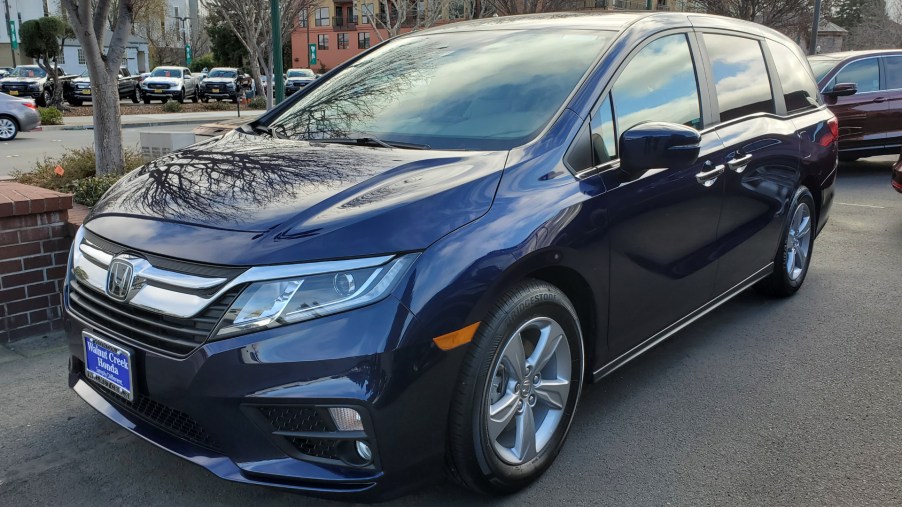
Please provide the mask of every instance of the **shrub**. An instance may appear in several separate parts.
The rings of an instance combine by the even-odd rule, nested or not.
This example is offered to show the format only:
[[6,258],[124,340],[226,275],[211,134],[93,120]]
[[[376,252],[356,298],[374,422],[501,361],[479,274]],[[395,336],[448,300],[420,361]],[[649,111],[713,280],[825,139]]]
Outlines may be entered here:
[[42,125],[63,125],[63,116],[61,112],[57,109],[53,107],[39,107],[38,110],[41,120]]
[[192,63],[190,68],[193,73],[199,73],[205,68],[211,69],[217,66],[213,54],[207,54],[200,57],[193,59]]
[[162,107],[162,111],[169,113],[178,113],[182,111],[182,104],[174,100],[168,100]]
[[235,107],[234,105],[228,102],[221,102],[214,101],[202,105],[202,109],[209,111],[222,111],[234,109]]
[[[59,158],[46,157],[43,161],[38,162],[35,168],[28,172],[14,171],[12,175],[18,182],[64,192],[72,192],[74,182],[95,176],[96,172],[96,161],[93,147],[83,147],[68,150]],[[131,149],[125,149],[125,165],[122,174],[130,171],[142,165],[144,161],[139,151]],[[56,167],[62,168],[62,174],[57,174]],[[113,176],[105,176],[109,178]]]
[[74,180],[71,182],[68,190],[74,195],[73,200],[77,203],[90,207],[94,206],[109,188],[120,179],[124,175],[116,174],[111,175],[100,176]]
[[264,96],[258,96],[252,99],[251,99],[248,105],[248,109],[266,109],[266,100]]

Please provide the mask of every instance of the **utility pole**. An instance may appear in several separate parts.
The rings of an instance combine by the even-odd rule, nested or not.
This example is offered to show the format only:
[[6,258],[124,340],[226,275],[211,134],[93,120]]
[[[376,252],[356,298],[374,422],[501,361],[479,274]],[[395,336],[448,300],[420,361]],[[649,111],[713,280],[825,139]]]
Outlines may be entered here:
[[181,23],[181,28],[183,39],[183,44],[186,67],[190,66],[192,58],[191,57],[191,48],[188,42],[188,29],[186,25],[186,22],[191,19],[190,17],[172,16],[171,17],[180,21]]
[[811,32],[809,48],[809,55],[815,55],[817,51],[817,39],[819,27],[819,23],[821,4],[821,0],[815,0],[812,28]]
[[310,50],[310,15],[310,9],[309,5],[305,8],[305,12],[306,20],[305,18],[306,34],[306,39],[307,57],[308,59],[307,64],[307,68],[312,69]]
[[8,3],[8,0],[4,0],[4,11],[7,31],[10,41],[10,45],[13,67],[17,66],[16,59],[16,53],[17,45],[14,21],[10,17],[10,11]]
[[284,100],[284,86],[281,37],[280,6],[279,0],[271,0],[272,47],[273,55],[273,68],[274,104],[277,105]]

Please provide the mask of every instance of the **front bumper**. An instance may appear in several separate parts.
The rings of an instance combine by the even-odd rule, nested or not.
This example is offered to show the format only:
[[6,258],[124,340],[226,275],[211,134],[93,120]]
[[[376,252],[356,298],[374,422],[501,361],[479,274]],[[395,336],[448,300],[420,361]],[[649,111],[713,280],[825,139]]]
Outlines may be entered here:
[[32,90],[12,89],[5,87],[0,87],[0,92],[2,92],[14,96],[22,98],[28,98],[37,99],[41,97],[41,90]]
[[213,92],[206,89],[200,92],[201,96],[208,98],[221,99],[235,99],[237,96],[237,92],[234,90],[222,89],[218,92]]
[[[66,296],[66,323],[71,351],[69,384],[88,404],[135,434],[228,480],[297,490],[313,495],[368,500],[388,499],[436,478],[443,468],[445,422],[451,389],[455,382],[461,354],[440,352],[430,342],[399,347],[417,333],[417,320],[392,296],[369,307],[306,322],[207,343],[181,358],[143,349],[128,337],[91,324],[90,320],[72,312]],[[355,407],[363,416],[365,431],[353,437],[366,440],[375,455],[371,465],[360,466],[325,458],[310,446],[273,432],[276,427],[262,407],[289,410],[311,407],[325,408],[332,406]],[[83,329],[133,348],[136,402],[127,402],[84,377]]]
[[170,98],[178,95],[181,93],[181,89],[159,89],[141,88],[141,94],[143,97],[154,98],[164,98],[162,97]]

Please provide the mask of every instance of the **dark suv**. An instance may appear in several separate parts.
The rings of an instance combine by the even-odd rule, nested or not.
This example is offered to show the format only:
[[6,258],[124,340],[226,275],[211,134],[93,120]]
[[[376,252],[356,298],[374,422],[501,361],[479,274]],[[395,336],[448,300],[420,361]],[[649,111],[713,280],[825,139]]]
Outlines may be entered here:
[[882,51],[860,51],[826,54],[808,57],[828,106],[839,119],[839,139],[840,159],[847,161],[870,156],[898,154],[902,145],[902,50],[886,50]]
[[250,125],[151,162],[121,179],[93,209],[74,241],[64,297],[71,346],[70,385],[87,403],[128,429],[225,479],[349,498],[382,499],[447,474],[478,491],[507,493],[527,486],[552,464],[566,438],[584,385],[602,378],[750,286],[775,297],[795,294],[807,275],[815,239],[830,215],[837,161],[837,119],[819,100],[816,84],[802,52],[790,39],[761,25],[705,15],[668,13],[556,14],[463,21],[394,38],[341,65]]

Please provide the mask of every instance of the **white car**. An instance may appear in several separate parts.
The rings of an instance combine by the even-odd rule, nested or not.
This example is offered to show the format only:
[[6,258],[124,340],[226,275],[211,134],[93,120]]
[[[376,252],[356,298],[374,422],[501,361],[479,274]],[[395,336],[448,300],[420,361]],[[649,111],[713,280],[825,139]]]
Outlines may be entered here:
[[145,104],[149,104],[153,100],[160,100],[165,104],[170,98],[182,103],[189,98],[195,103],[199,100],[198,89],[198,80],[187,67],[157,67],[151,73],[141,84],[141,95]]

